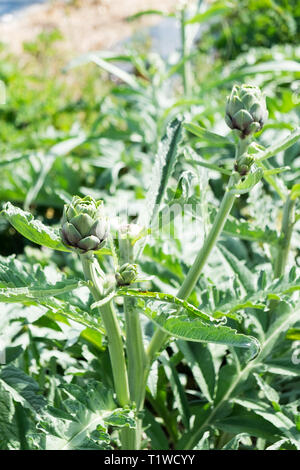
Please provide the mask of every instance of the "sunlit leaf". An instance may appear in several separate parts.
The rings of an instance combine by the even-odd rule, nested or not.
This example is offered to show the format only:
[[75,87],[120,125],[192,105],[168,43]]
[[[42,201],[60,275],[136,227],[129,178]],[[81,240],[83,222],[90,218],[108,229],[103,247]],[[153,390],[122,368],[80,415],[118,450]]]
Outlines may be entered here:
[[8,202],[7,202],[0,214],[9,221],[16,230],[31,241],[40,245],[60,251],[70,251],[62,244],[60,235],[58,230],[45,225],[39,220],[34,218],[34,217],[30,212],[26,212]]

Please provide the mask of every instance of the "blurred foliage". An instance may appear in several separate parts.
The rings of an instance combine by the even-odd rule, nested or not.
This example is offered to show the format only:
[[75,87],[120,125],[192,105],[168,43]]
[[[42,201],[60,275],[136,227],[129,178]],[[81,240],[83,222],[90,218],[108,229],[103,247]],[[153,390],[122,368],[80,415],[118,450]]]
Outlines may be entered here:
[[230,59],[234,58],[239,54],[248,50],[254,47],[264,47],[268,48],[277,44],[291,44],[298,45],[300,37],[300,5],[298,0],[234,0],[230,2],[230,8],[227,14],[222,17],[221,28],[219,22],[215,22],[210,29],[210,35],[200,41],[200,48],[206,50],[213,46],[223,58]]

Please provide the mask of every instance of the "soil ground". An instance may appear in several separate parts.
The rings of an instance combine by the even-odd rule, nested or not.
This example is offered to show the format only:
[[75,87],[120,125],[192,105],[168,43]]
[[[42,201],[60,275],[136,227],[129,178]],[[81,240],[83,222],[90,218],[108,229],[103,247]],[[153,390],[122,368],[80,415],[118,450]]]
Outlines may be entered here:
[[21,53],[23,42],[33,41],[40,33],[57,29],[61,32],[64,38],[62,46],[69,56],[76,55],[93,50],[108,49],[121,40],[130,36],[140,28],[154,24],[161,20],[158,15],[148,15],[129,23],[126,18],[142,10],[155,9],[170,12],[176,8],[177,0],[71,0],[67,2],[63,0],[52,0],[49,4],[32,6],[19,13],[10,22],[0,22],[0,41],[6,44],[11,52]]

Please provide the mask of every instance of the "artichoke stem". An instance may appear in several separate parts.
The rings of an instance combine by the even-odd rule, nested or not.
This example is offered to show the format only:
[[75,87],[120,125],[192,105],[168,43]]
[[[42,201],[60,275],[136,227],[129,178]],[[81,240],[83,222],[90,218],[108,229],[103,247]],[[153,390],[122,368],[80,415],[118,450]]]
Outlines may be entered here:
[[[111,363],[116,394],[119,405],[123,407],[129,404],[129,390],[127,372],[121,331],[116,314],[114,310],[112,302],[109,302],[101,307],[100,312],[107,335],[109,352]],[[81,255],[80,257],[82,262],[83,270],[86,280],[91,282],[90,289],[95,301],[98,301],[102,299],[101,280],[99,276],[100,269],[97,261],[94,256]]]

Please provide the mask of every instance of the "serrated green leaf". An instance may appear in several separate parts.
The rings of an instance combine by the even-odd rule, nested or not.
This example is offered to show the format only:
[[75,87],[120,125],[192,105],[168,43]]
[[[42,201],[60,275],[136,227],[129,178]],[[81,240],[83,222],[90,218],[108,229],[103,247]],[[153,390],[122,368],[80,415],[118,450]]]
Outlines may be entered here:
[[188,158],[185,159],[187,163],[195,164],[201,166],[210,170],[212,170],[225,175],[230,176],[232,172],[231,171],[231,170],[226,169],[216,164],[209,163],[202,159],[193,160]]
[[252,444],[251,440],[248,434],[246,433],[240,433],[232,438],[229,442],[222,447],[222,450],[238,450],[241,442],[244,444],[251,446]]
[[26,212],[8,202],[7,202],[0,214],[7,220],[9,221],[14,228],[26,238],[35,243],[53,249],[66,252],[70,251],[62,243],[59,230],[53,228],[45,225],[39,220],[35,219],[30,212]]
[[265,450],[280,450],[280,448],[287,442],[291,442],[287,439],[285,438],[283,439],[282,439],[276,442],[272,445],[267,447]]
[[299,367],[295,365],[291,365],[281,364],[280,362],[272,361],[268,362],[268,361],[263,364],[266,366],[267,370],[268,373],[277,375],[281,376],[285,376],[298,377],[299,375]]
[[246,267],[245,263],[241,261],[225,248],[225,246],[219,243],[218,247],[225,259],[236,275],[247,293],[255,292],[257,284],[257,280],[254,274],[252,274],[250,270]]
[[171,385],[173,391],[175,402],[176,407],[179,411],[183,422],[186,428],[189,429],[190,423],[190,410],[187,398],[183,387],[180,381],[179,376],[175,368],[166,352],[165,351],[161,354],[160,359],[164,367],[165,372],[168,379]]
[[12,365],[9,365],[1,369],[0,376],[0,381],[2,386],[11,396],[14,401],[29,409],[38,413],[46,404],[45,400],[41,394],[39,394],[39,388],[36,382],[32,378],[27,375],[20,369]]
[[149,410],[146,408],[144,411],[144,416],[143,423],[145,427],[145,431],[147,435],[151,440],[151,446],[153,450],[169,450],[169,445],[167,437],[162,428],[162,427]]
[[[21,262],[13,256],[5,258],[0,256],[0,301],[7,303],[21,303],[25,305],[40,305],[53,314],[58,315],[83,325],[103,334],[104,331],[101,325],[99,316],[90,315],[88,305],[80,306],[76,304],[73,291],[86,284],[85,282],[71,279],[61,279],[61,274],[57,271],[51,273],[51,285],[44,271],[40,265],[31,265]],[[56,295],[64,298],[55,298]]]
[[53,146],[46,155],[41,156],[42,163],[40,172],[35,179],[33,184],[28,191],[24,203],[24,208],[28,210],[32,203],[37,197],[40,191],[44,184],[47,175],[51,169],[54,164],[55,160],[59,157],[67,155],[72,150],[80,145],[86,140],[86,136],[78,136],[80,137],[71,138],[64,141],[58,143]]
[[45,286],[39,285],[28,287],[24,287],[14,288],[8,287],[4,288],[0,288],[0,301],[9,303],[11,302],[13,303],[18,302],[22,303],[33,299],[37,301],[44,298],[53,297],[65,294],[85,285],[87,284],[83,281],[79,281],[68,279],[52,285]]
[[241,410],[237,410],[228,417],[224,417],[215,423],[216,427],[221,430],[235,435],[235,434],[246,433],[251,436],[258,437],[271,441],[278,439],[279,436],[276,427],[259,416],[255,416],[255,415],[249,412]]
[[240,405],[260,416],[272,424],[277,428],[279,434],[280,433],[289,439],[291,443],[295,445],[298,450],[300,449],[300,434],[297,430],[295,425],[291,419],[284,412],[284,407],[282,411],[276,411],[271,407],[267,404],[260,401],[256,401],[249,399],[235,399],[235,402]]
[[208,402],[212,402],[214,397],[216,374],[217,373],[211,351],[206,345],[190,342],[178,341],[179,347],[183,354],[190,368],[196,382]]
[[248,192],[262,179],[263,175],[263,169],[257,166],[254,170],[252,166],[252,171],[246,176],[244,180],[239,183],[238,183],[233,187],[229,190],[235,194],[244,194]]
[[5,359],[5,364],[7,365],[11,362],[12,362],[24,352],[24,351],[23,347],[19,345],[20,346],[9,347],[5,348],[4,354],[3,355]]
[[32,441],[39,449],[50,450],[96,450],[111,449],[108,429],[109,425],[116,428],[131,427],[135,426],[134,412],[129,409],[121,409],[117,407],[113,399],[113,393],[98,382],[91,381],[83,387],[74,384],[64,385],[62,388],[63,400],[60,408],[49,406],[45,409],[41,415],[38,427],[39,434],[32,436]]
[[271,146],[260,153],[259,152],[258,159],[260,161],[262,161],[271,157],[282,151],[286,150],[288,148],[298,141],[300,138],[300,128],[296,128],[292,133],[280,141],[277,142]]
[[150,186],[146,197],[145,208],[146,213],[142,214],[140,222],[143,226],[148,227],[155,218],[165,194],[170,176],[172,175],[176,161],[178,151],[178,147],[181,137],[182,120],[176,119],[167,126],[166,134],[160,143],[158,151],[155,160],[152,176],[151,186]]
[[227,138],[209,131],[208,131],[204,128],[199,126],[199,125],[192,123],[184,123],[184,128],[188,131],[201,139],[201,141],[206,141],[213,145],[217,147],[222,146],[234,145],[227,139]]
[[223,232],[228,235],[232,236],[246,240],[274,244],[278,241],[278,235],[276,231],[271,230],[267,228],[264,230],[257,227],[253,226],[253,224],[243,220],[236,220],[233,216],[229,216],[225,224]]
[[[143,313],[165,332],[177,338],[191,341],[204,342],[209,342],[245,348],[249,348],[249,354],[250,358],[254,357],[259,351],[259,343],[255,338],[238,333],[234,330],[221,324],[224,319],[220,321],[202,312],[191,304],[183,300],[169,294],[155,292],[134,290],[122,288],[115,292],[115,296],[135,297],[137,300],[137,307],[141,309]],[[99,302],[95,302],[92,306],[93,309],[99,307]]]
[[94,309],[99,307],[105,303],[109,302],[113,297],[119,296],[139,298],[153,300],[157,300],[171,304],[174,304],[178,306],[183,308],[191,314],[195,316],[201,317],[205,321],[209,322],[215,320],[209,316],[202,312],[187,301],[178,298],[169,294],[164,293],[147,291],[143,291],[131,289],[122,288],[113,293],[108,295],[105,299],[99,301],[92,304],[91,308]]
[[[267,227],[264,229],[259,228],[252,223],[242,219],[237,219],[233,216],[229,215],[225,223],[223,231],[227,235],[245,240],[253,241],[272,244],[276,244],[278,241],[278,233],[274,230],[272,230]],[[213,205],[209,205],[209,216],[211,224],[215,218],[217,214],[217,209]],[[193,198],[191,206],[187,206],[187,210],[194,205],[198,203],[197,199]],[[197,214],[191,211],[191,215],[192,213],[197,218]]]
[[299,315],[300,307],[299,303],[294,306],[289,305],[288,303],[282,301],[276,306],[275,313],[280,311],[280,315],[271,324],[266,333],[263,348],[260,355],[260,359],[261,361],[269,354],[276,343],[281,336],[286,334],[286,331],[298,321],[299,321]]
[[268,401],[272,404],[274,404],[274,403],[278,405],[277,411],[281,410],[278,404],[279,402],[279,396],[276,390],[273,388],[268,384],[256,373],[253,373],[254,376],[258,385],[264,394]]
[[204,342],[208,342],[230,346],[245,348],[249,349],[249,358],[253,358],[259,351],[259,343],[255,338],[237,333],[237,331],[229,327],[216,324],[215,322],[208,323],[199,318],[193,318],[184,313],[177,307],[167,307],[160,302],[149,302],[147,303],[143,300],[139,299],[137,305],[146,316],[151,320],[160,328],[171,336],[189,341]]
[[208,431],[206,431],[201,438],[195,447],[193,447],[193,450],[209,450],[210,448],[210,441],[209,443],[210,432]]
[[290,299],[290,294],[299,290],[300,290],[300,276],[291,282],[288,275],[283,277],[268,284],[266,278],[265,274],[263,274],[264,284],[261,284],[262,276],[258,280],[258,288],[253,291],[248,293],[243,297],[239,296],[235,296],[231,292],[231,299],[220,291],[220,302],[215,305],[214,312],[209,309],[204,309],[213,317],[221,316],[224,314],[231,314],[247,308],[266,309],[270,298],[275,298],[278,300],[283,300],[286,298]]
[[15,407],[12,396],[8,390],[4,387],[0,379],[0,450],[18,450],[20,447],[20,442],[18,428],[15,418]]

